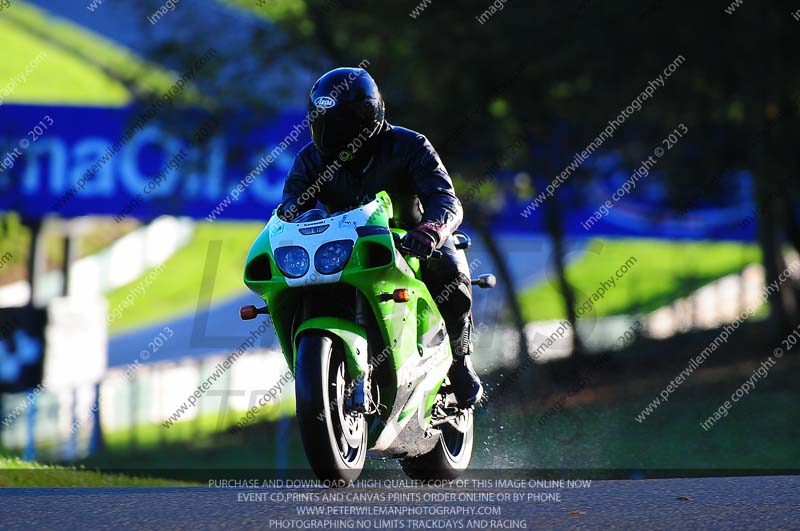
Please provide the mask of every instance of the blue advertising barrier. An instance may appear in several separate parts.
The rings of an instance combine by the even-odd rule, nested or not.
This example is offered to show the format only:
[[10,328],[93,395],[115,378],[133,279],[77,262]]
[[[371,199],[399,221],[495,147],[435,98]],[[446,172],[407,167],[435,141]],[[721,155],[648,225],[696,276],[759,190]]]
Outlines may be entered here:
[[47,312],[43,309],[28,307],[18,308],[0,308],[0,393],[15,393],[30,389],[40,384],[43,376],[44,342],[45,330],[47,323]]
[[[55,106],[3,105],[0,109],[0,210],[18,210],[24,217],[100,215],[147,220],[166,213],[203,220],[266,219],[280,200],[283,182],[296,153],[310,140],[306,112],[298,108],[264,120],[245,114],[214,118],[198,111],[162,111],[154,116],[143,108],[90,108]],[[545,213],[556,193],[566,234],[571,237],[616,236],[754,241],[758,208],[753,202],[752,177],[746,172],[726,176],[726,197],[711,193],[699,195],[686,211],[677,212],[667,207],[668,197],[658,165],[647,169],[627,167],[620,153],[610,149],[573,162],[591,179],[570,176],[553,188],[553,176],[536,176],[534,202],[522,201],[509,192],[491,218],[495,231],[545,234]],[[556,145],[536,147],[554,161],[570,161]],[[513,187],[514,173],[500,172],[487,178],[498,180],[506,189]],[[458,192],[464,201],[474,200],[474,189]]]
[[[752,175],[746,171],[733,172],[720,177],[699,178],[697,189],[693,199],[682,208],[671,205],[666,183],[669,176],[655,169],[649,171],[635,181],[631,178],[639,168],[628,168],[620,155],[613,152],[586,162],[585,169],[591,178],[568,180],[556,189],[554,196],[558,198],[564,233],[570,237],[587,238],[599,236],[666,239],[755,241],[757,237],[757,225],[760,208],[756,202]],[[552,184],[549,175],[534,180],[536,188],[533,200],[521,201],[509,195],[505,199],[501,225],[508,231],[546,233],[546,212],[554,200],[547,192],[547,186]],[[712,192],[709,185],[723,182],[726,193]]]
[[283,182],[295,155],[310,140],[303,110],[286,112],[258,124],[249,116],[214,118],[198,111],[163,113],[151,118],[143,108],[94,108],[47,106],[5,105],[0,108],[0,209],[20,212],[26,218],[38,218],[51,214],[68,217],[93,214],[150,219],[165,213],[200,219],[265,219],[280,200]]

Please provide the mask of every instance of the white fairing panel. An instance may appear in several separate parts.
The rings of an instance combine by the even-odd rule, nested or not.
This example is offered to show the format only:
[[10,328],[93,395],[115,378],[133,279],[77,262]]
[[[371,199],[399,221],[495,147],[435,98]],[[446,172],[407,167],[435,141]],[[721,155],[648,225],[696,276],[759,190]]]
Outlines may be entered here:
[[[310,261],[309,271],[302,278],[286,278],[287,284],[292,287],[339,282],[342,271],[332,274],[323,274],[316,271],[314,267],[314,257],[317,250],[326,243],[338,240],[350,240],[355,242],[358,237],[357,228],[365,225],[370,216],[380,207],[379,200],[374,200],[354,210],[335,216],[319,220],[302,223],[286,223],[274,214],[267,225],[271,247],[273,252],[280,247],[291,246],[298,246],[303,248],[309,253]],[[299,230],[311,227],[319,227],[325,225],[329,228],[318,234],[303,235]]]

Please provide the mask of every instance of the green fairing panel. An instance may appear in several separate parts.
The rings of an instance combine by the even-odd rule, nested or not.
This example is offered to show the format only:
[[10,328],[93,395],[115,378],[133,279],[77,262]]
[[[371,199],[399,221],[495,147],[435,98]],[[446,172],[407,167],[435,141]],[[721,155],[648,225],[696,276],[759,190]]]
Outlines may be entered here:
[[270,257],[269,261],[271,280],[252,280],[247,277],[247,267],[245,267],[244,284],[254,293],[267,303],[270,310],[270,316],[283,353],[289,367],[293,367],[293,353],[291,339],[288,332],[290,323],[288,317],[294,313],[280,310],[286,308],[292,299],[285,278],[275,264],[273,260],[268,228],[266,225],[253,244],[246,260],[246,266],[259,256],[266,255]]
[[367,225],[382,225],[389,226],[388,220],[393,219],[393,208],[391,200],[388,194],[384,191],[379,191],[375,198],[381,203],[381,207],[373,213],[369,220],[367,221]]
[[353,323],[337,317],[316,317],[305,321],[298,329],[294,337],[295,352],[298,340],[304,331],[311,330],[323,330],[339,337],[344,345],[348,372],[351,378],[356,379],[366,374],[368,367],[368,344],[366,331],[361,327]]

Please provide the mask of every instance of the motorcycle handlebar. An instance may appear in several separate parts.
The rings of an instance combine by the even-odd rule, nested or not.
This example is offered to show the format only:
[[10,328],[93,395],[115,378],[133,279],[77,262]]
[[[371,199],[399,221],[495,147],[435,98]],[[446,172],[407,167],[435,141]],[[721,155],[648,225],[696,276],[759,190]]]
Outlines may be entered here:
[[402,245],[402,238],[397,234],[393,232],[392,234],[397,248],[402,254],[414,256],[423,261],[430,259],[438,259],[442,257],[442,253],[439,249],[434,249],[430,257],[426,258],[420,256],[410,252],[408,248]]
[[433,250],[430,257],[425,258],[418,255],[409,251],[409,249],[401,245],[402,246],[398,246],[399,250],[405,255],[414,256],[423,261],[431,259],[438,259],[442,257],[442,252],[439,250]]

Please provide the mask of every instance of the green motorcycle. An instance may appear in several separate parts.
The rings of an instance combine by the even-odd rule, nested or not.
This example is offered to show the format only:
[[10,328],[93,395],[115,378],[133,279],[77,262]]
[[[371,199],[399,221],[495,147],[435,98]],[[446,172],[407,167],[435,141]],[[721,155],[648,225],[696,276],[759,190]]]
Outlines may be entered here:
[[[473,408],[459,409],[449,387],[447,375],[452,355],[445,324],[433,298],[420,278],[420,259],[404,254],[400,242],[405,231],[391,227],[392,203],[387,193],[379,192],[375,199],[352,210],[331,215],[320,209],[309,210],[291,222],[283,222],[275,213],[257,238],[247,258],[243,282],[268,304],[264,308],[242,307],[241,319],[251,319],[270,313],[281,348],[295,378],[296,411],[305,452],[316,476],[327,481],[353,481],[360,475],[366,457],[399,458],[404,471],[414,479],[455,478],[469,466],[473,445]],[[481,275],[472,285],[494,287],[494,275]],[[456,233],[457,249],[466,249],[471,242],[463,232]]]

